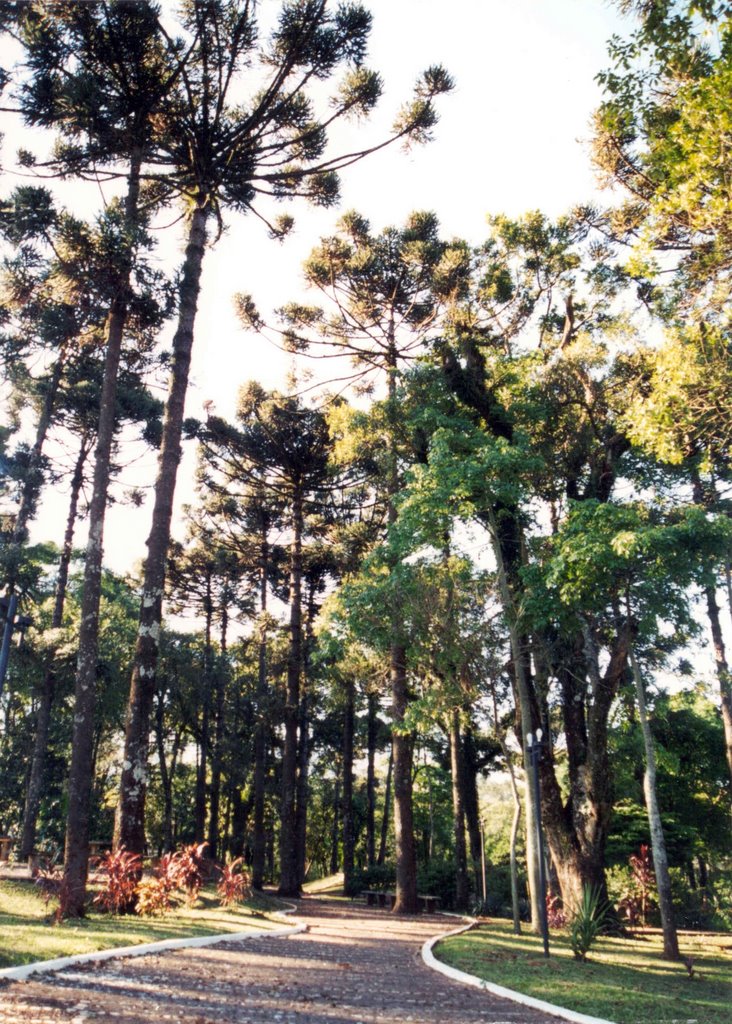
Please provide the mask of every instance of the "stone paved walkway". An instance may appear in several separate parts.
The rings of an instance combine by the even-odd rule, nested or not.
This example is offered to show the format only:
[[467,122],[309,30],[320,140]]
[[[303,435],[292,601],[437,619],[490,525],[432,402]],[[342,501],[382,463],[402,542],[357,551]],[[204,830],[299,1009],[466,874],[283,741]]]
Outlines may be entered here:
[[390,916],[388,912],[309,898],[298,905],[297,919],[308,924],[308,931],[289,937],[267,937],[127,959],[104,961],[0,987],[0,1023],[5,1024],[163,1024],[407,1024],[558,1024],[557,1019],[453,981],[423,965],[419,950],[427,938],[453,929],[457,923],[439,915],[410,918]]

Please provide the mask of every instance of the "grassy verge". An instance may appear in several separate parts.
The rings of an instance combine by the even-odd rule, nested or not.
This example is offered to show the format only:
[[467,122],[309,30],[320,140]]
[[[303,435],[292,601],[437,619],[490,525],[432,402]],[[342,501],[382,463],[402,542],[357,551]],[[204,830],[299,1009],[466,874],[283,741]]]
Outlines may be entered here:
[[732,935],[696,936],[686,933],[680,938],[683,955],[692,957],[695,974],[691,978],[683,964],[664,961],[660,956],[660,936],[654,935],[627,939],[604,937],[593,947],[585,964],[573,959],[566,935],[552,934],[549,961],[543,958],[540,940],[532,935],[513,936],[510,923],[495,922],[437,944],[434,956],[457,969],[514,990],[566,1008],[622,1024],[732,1024]]
[[116,917],[92,911],[87,918],[56,925],[49,922],[49,911],[32,883],[25,881],[0,881],[0,968],[16,966],[36,961],[171,938],[180,938],[275,927],[282,923],[267,916],[282,907],[281,903],[267,897],[258,896],[244,904],[228,908],[220,907],[213,887],[203,889],[194,907],[183,906],[164,916],[153,918],[139,918],[133,915]]

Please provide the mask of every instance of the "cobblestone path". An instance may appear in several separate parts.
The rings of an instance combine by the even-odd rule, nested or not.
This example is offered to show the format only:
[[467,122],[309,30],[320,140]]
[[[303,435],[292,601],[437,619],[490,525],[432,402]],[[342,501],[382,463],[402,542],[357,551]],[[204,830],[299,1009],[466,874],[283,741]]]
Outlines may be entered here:
[[84,965],[0,987],[0,1023],[9,1024],[164,1024],[406,1024],[557,1024],[557,1019],[451,980],[423,965],[419,949],[428,937],[452,930],[456,923],[439,916],[391,917],[388,912],[309,898],[298,904],[297,919],[308,924],[308,931],[289,937],[263,937],[245,941]]

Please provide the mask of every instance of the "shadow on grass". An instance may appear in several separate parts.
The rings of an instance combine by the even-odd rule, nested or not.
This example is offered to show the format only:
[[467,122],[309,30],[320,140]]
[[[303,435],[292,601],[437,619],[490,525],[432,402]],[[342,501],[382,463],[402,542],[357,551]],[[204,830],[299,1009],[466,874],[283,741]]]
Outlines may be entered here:
[[[276,927],[278,922],[268,920],[259,909],[251,910],[246,905],[223,909],[213,891],[202,891],[194,906],[181,906],[166,915],[142,918],[134,915],[115,917],[91,909],[87,917],[57,924],[52,922],[49,909],[32,883],[21,881],[4,881],[0,882],[0,933],[2,940],[0,951],[0,968],[18,966],[36,961],[162,940],[232,933]],[[273,910],[272,903],[267,903],[267,910]]]
[[440,943],[435,950],[436,956],[453,966],[491,982],[568,1008],[624,1024],[636,1024],[640,1022],[693,1021],[697,1024],[730,1024],[732,1000],[731,960],[724,950],[730,936],[723,935],[717,940],[686,935],[681,938],[682,953],[691,957],[694,976],[690,976],[683,963],[665,961],[661,957],[660,941],[652,946],[645,940],[603,938],[593,947],[588,962],[582,964],[573,958],[566,935],[552,934],[550,960],[543,959],[538,939],[529,935],[515,936],[501,924],[493,924]]

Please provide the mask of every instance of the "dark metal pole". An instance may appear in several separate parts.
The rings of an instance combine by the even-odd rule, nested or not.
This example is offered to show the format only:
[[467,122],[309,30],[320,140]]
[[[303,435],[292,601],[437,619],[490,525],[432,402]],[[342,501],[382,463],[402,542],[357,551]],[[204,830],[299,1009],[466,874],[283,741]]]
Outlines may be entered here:
[[481,863],[482,881],[483,909],[483,913],[486,913],[485,905],[487,898],[486,867],[485,848],[485,829],[484,822],[480,821],[481,837]]
[[538,731],[536,740],[529,734],[529,752],[533,770],[533,778],[535,809],[535,820],[537,840],[537,849],[539,864],[540,897],[539,902],[540,920],[545,958],[549,956],[549,940],[547,910],[546,902],[547,890],[545,858],[541,817],[539,766],[539,760],[541,753],[540,733]]
[[2,644],[0,647],[0,697],[2,695],[8,664],[11,640],[14,626],[18,599],[16,594],[12,594],[9,598],[7,603],[5,624],[3,633]]

